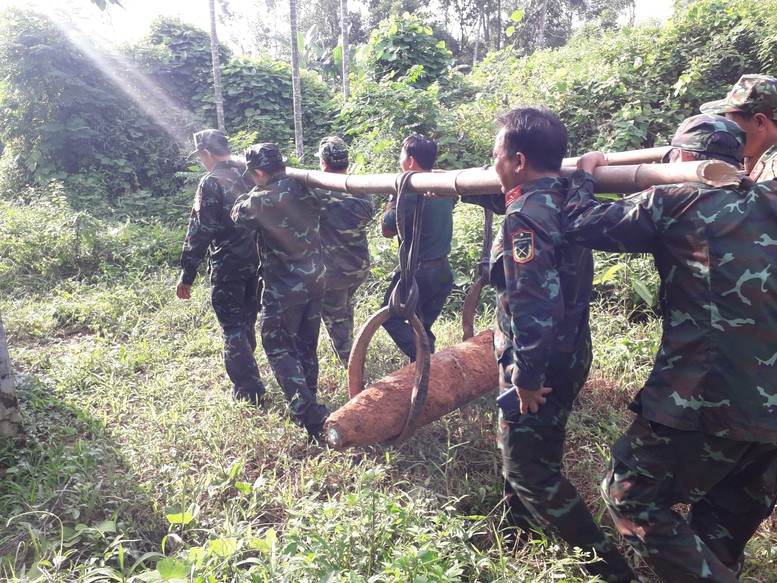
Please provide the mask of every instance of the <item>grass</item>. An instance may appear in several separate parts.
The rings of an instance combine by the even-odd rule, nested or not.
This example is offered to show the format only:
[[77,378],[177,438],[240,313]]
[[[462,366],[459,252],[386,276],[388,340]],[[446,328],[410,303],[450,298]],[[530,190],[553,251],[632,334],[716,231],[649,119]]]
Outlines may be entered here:
[[[188,303],[174,298],[175,269],[163,261],[152,269],[135,260],[120,270],[108,269],[77,279],[48,279],[34,285],[21,273],[5,284],[0,306],[17,375],[18,391],[28,439],[23,448],[0,446],[0,578],[11,581],[112,581],[391,582],[588,581],[579,565],[584,561],[552,538],[539,540],[513,554],[504,552],[497,529],[501,483],[495,439],[495,404],[490,395],[420,430],[408,443],[397,447],[379,445],[341,452],[306,444],[304,431],[287,421],[284,400],[260,349],[257,354],[269,392],[268,406],[262,413],[233,401],[223,368],[221,336],[210,306],[207,286],[201,280]],[[599,302],[593,312],[596,370],[570,421],[566,469],[597,517],[612,528],[597,492],[608,444],[628,422],[625,405],[648,372],[659,329],[655,318],[633,324],[633,313]],[[775,524],[765,524],[748,547],[747,581],[777,581]],[[345,374],[322,336],[320,395],[335,408],[347,400]],[[378,333],[367,363],[372,378],[394,371],[404,360],[385,334]],[[460,323],[452,307],[435,327],[440,348],[459,341]],[[363,321],[379,302],[385,281],[368,281],[361,293],[358,320]],[[490,325],[491,313],[487,308],[477,321],[480,329]]]

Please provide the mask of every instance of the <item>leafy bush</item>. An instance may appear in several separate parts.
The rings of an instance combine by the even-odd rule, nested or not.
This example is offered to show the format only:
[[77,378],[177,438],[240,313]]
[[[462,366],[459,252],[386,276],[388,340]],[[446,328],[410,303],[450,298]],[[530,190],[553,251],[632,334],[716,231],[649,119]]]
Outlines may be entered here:
[[452,62],[452,55],[443,42],[434,37],[432,29],[419,18],[406,13],[399,17],[384,20],[378,29],[372,32],[369,42],[369,52],[367,58],[368,67],[376,80],[392,80],[404,75],[416,67],[416,72],[410,83],[424,89],[447,72]]
[[5,12],[0,29],[0,75],[5,81],[0,94],[0,140],[5,143],[4,168],[12,170],[3,176],[2,192],[12,196],[26,185],[45,185],[54,178],[63,182],[75,208],[88,208],[98,212],[108,206],[115,206],[123,197],[138,191],[150,191],[156,196],[169,196],[181,186],[174,172],[178,169],[179,149],[175,141],[128,97],[104,70],[127,81],[126,64],[110,55],[94,58],[79,40],[72,40],[47,18],[31,12],[11,10]]
[[4,242],[0,249],[0,289],[5,293],[15,290],[25,293],[33,290],[40,291],[53,287],[57,281],[68,279],[121,278],[126,271],[147,271],[155,266],[174,264],[179,254],[183,233],[155,225],[144,226],[132,223],[103,221],[81,211],[74,211],[68,204],[61,186],[52,185],[43,196],[33,191],[28,193],[29,204],[0,201],[0,238]]

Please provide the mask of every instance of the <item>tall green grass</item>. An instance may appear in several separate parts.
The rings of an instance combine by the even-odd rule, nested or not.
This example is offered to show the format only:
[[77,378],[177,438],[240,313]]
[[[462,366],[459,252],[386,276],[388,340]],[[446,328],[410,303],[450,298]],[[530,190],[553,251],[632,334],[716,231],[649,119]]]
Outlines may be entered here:
[[[222,343],[205,282],[199,281],[189,302],[175,299],[176,270],[168,259],[178,248],[181,231],[157,226],[104,224],[97,231],[105,248],[125,249],[126,262],[91,263],[91,269],[39,271],[33,276],[17,267],[5,272],[0,307],[9,341],[28,440],[24,447],[0,446],[0,578],[11,581],[388,582],[590,581],[579,567],[586,559],[552,538],[539,537],[516,553],[507,552],[497,531],[501,483],[495,440],[495,404],[489,395],[420,430],[408,443],[397,447],[379,445],[341,452],[306,444],[304,431],[287,421],[286,404],[260,349],[256,355],[269,390],[267,408],[259,411],[233,401],[221,358]],[[596,489],[609,444],[629,420],[624,406],[649,369],[660,327],[648,308],[637,310],[634,297],[615,297],[604,286],[594,308],[595,383],[583,395],[570,423],[567,471],[606,528],[612,528]],[[34,209],[3,205],[0,221],[18,253],[73,256],[72,245],[61,243],[66,227],[55,237],[38,237]],[[775,527],[766,524],[750,544],[746,581],[775,581]],[[319,347],[321,398],[335,408],[346,402],[345,375],[323,334]],[[378,253],[374,278],[361,289],[357,320],[363,322],[378,304],[392,267],[389,250],[384,260]],[[369,375],[376,379],[406,363],[383,331],[377,335],[368,358]],[[461,333],[456,297],[435,327],[440,348],[456,343]],[[476,326],[489,327],[493,311],[484,305]],[[160,242],[156,256],[143,250],[154,237]],[[52,229],[61,223],[53,213],[46,224]],[[124,228],[136,234],[124,239]]]

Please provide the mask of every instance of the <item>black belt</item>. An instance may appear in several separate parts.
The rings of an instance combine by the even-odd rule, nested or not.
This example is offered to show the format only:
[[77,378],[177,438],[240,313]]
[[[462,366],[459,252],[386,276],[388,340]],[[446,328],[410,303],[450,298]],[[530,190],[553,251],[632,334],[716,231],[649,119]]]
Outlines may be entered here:
[[448,264],[448,259],[447,255],[437,259],[425,261],[418,261],[418,268],[420,269],[434,267]]

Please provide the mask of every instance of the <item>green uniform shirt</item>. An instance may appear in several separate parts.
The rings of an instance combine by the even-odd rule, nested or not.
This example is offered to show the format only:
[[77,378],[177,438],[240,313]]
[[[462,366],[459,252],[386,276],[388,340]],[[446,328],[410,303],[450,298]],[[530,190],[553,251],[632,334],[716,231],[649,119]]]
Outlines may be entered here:
[[662,339],[651,374],[630,407],[649,420],[681,430],[696,431],[735,440],[766,442],[777,441],[777,260],[777,182],[770,181],[743,188],[713,188],[694,183],[659,186],[615,202],[599,203],[593,196],[593,177],[580,171],[578,189],[572,190],[565,206],[567,236],[571,241],[605,251],[652,253],[661,280],[660,305],[663,318]]
[[[452,211],[456,201],[456,197],[435,198],[427,198],[424,203],[422,223],[422,231],[419,252],[419,261],[427,261],[439,259],[445,257],[450,253],[453,227]],[[405,200],[405,223],[408,227],[407,241],[408,247],[413,238],[412,223],[418,195],[414,193],[408,193]],[[387,228],[395,232],[397,231],[396,207],[393,207],[383,215],[383,223]]]
[[762,155],[757,163],[751,171],[750,178],[758,182],[777,179],[777,143],[775,143]]

